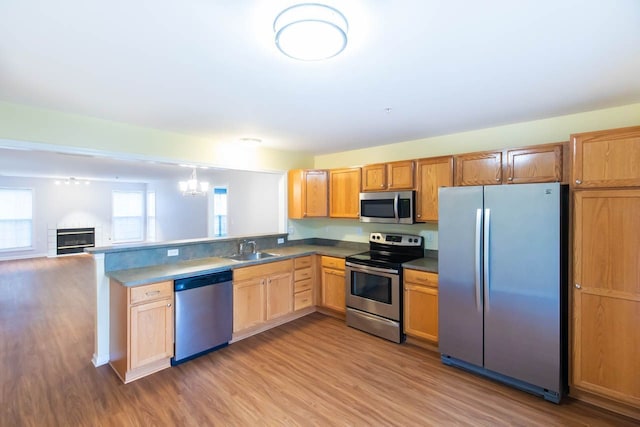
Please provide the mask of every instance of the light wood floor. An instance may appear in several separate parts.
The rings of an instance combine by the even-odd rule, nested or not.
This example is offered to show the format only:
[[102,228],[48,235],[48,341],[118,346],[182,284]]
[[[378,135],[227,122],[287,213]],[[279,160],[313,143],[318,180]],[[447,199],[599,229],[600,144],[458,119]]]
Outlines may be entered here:
[[569,399],[560,406],[441,364],[437,354],[411,345],[397,345],[347,327],[340,321],[317,313],[234,344],[226,348],[127,385],[121,383],[108,365],[96,369],[90,362],[93,351],[94,294],[91,257],[83,256],[0,262],[0,426],[106,426],[155,425],[190,426],[221,425],[245,426],[266,425],[381,425],[415,426],[438,425],[509,425],[632,426],[632,421]]

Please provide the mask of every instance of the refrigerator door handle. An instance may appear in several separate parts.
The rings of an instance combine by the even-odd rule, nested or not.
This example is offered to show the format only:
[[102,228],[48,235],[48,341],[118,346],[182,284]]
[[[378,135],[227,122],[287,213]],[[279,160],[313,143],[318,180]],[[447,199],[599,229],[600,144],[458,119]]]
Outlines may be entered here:
[[490,282],[489,259],[490,253],[489,249],[490,237],[490,209],[485,209],[484,220],[484,260],[483,271],[485,303],[485,311],[489,311],[490,299],[490,294],[489,296],[490,288]]
[[477,209],[476,214],[475,242],[475,295],[476,305],[478,312],[482,312],[481,287],[481,253],[482,237],[481,233],[482,229],[482,209]]

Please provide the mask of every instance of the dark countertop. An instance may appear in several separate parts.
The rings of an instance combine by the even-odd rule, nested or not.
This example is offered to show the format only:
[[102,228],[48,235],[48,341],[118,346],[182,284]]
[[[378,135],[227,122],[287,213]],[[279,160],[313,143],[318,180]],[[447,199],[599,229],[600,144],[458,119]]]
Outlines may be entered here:
[[435,273],[438,273],[438,258],[430,258],[424,257],[426,258],[422,258],[404,263],[402,264],[403,268],[407,268],[411,269],[418,270]]
[[316,254],[342,258],[360,252],[354,249],[330,246],[310,245],[300,245],[298,246],[280,247],[272,249],[264,249],[260,251],[274,254],[278,256],[260,260],[250,261],[235,261],[222,257],[212,257],[189,260],[173,264],[167,264],[123,270],[119,270],[107,272],[106,276],[115,280],[128,287],[137,286],[161,281],[181,279],[187,277],[212,273],[259,264],[283,260],[306,255]]

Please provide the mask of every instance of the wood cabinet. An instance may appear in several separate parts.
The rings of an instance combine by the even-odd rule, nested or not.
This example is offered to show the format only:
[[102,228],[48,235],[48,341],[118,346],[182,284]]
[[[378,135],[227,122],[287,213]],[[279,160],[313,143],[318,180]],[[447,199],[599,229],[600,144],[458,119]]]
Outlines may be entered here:
[[443,156],[445,157],[428,158],[417,160],[416,175],[416,221],[421,222],[438,221],[438,191],[440,187],[449,187],[453,185],[453,156]]
[[487,152],[464,154],[455,156],[455,186],[488,185],[502,184],[502,151]]
[[329,205],[330,217],[339,218],[359,218],[359,196],[361,185],[361,173],[360,168],[347,168],[345,169],[333,169],[329,171],[329,178],[330,184],[329,189],[330,201]]
[[410,269],[404,269],[404,331],[407,335],[437,343],[438,339],[438,274]]
[[571,184],[575,189],[584,188],[607,187],[623,187],[640,186],[640,126],[612,130],[577,134],[571,135],[572,171]]
[[568,143],[564,142],[519,148],[512,148],[501,151],[494,151],[464,154],[455,156],[455,186],[507,184],[550,182],[565,182],[565,163],[563,157]]
[[414,187],[414,163],[411,159],[407,161],[402,161],[378,164],[364,166],[362,169],[362,192],[373,191],[398,190],[412,190]]
[[298,169],[288,171],[288,217],[291,219],[299,219],[313,217],[326,217],[328,214],[328,172],[325,170],[304,170]]
[[[640,189],[574,191],[574,247],[572,301],[573,306],[572,357],[572,393],[583,391],[618,402],[630,405],[636,409],[635,416],[640,415],[640,201]],[[591,185],[613,175],[604,174],[586,182]],[[619,180],[611,179],[618,185]]]
[[325,256],[321,256],[321,305],[326,308],[342,313],[346,312],[345,268],[345,260],[340,258]]
[[236,333],[259,325],[267,321],[293,312],[293,282],[292,278],[293,266],[293,260],[285,260],[235,269],[233,273],[233,332]]
[[110,364],[120,378],[127,383],[170,366],[170,359],[173,355],[174,334],[173,287],[173,281],[160,282],[136,287],[127,287],[112,279],[110,285]]
[[314,272],[313,257],[310,255],[306,256],[300,257],[294,259],[294,312],[314,305],[314,285],[313,287]]

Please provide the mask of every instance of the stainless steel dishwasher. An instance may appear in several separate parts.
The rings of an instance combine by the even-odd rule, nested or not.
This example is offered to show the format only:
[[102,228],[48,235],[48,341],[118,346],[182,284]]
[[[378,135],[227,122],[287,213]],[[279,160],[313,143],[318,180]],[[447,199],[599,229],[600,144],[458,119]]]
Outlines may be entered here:
[[227,345],[232,336],[233,306],[232,274],[230,270],[226,271],[174,280],[175,302],[175,349],[171,364],[175,365],[194,358]]

